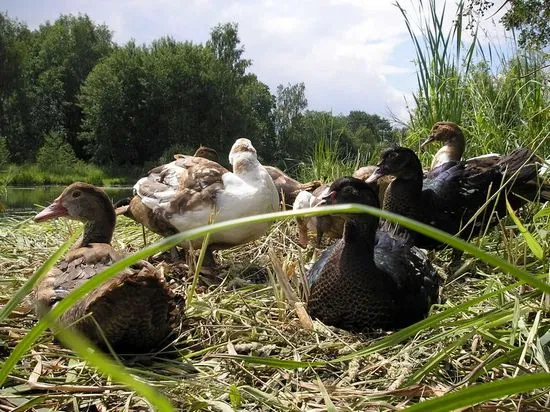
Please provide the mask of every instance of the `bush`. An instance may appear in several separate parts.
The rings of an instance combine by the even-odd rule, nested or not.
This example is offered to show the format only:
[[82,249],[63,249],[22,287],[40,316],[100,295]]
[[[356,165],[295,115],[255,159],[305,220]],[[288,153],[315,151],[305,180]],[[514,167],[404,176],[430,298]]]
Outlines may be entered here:
[[10,153],[7,145],[7,141],[6,137],[2,136],[0,136],[0,168],[4,168],[9,162],[10,157]]
[[72,170],[77,165],[78,160],[70,144],[66,140],[65,132],[55,131],[50,131],[44,138],[44,143],[38,152],[37,159],[37,163],[40,168],[48,171],[61,172]]

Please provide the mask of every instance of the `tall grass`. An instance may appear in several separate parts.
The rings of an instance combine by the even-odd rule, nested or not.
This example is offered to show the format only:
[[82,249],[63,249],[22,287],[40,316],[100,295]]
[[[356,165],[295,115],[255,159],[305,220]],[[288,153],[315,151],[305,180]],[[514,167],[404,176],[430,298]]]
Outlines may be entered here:
[[474,55],[476,40],[476,35],[466,47],[463,43],[463,12],[464,4],[461,0],[457,6],[456,16],[450,28],[445,29],[446,9],[446,3],[438,10],[435,0],[428,0],[427,7],[424,0],[418,1],[419,21],[414,22],[398,1],[396,4],[402,14],[416,53],[417,78],[418,90],[413,96],[416,107],[410,117],[410,127],[414,130],[429,130],[434,123],[443,119],[461,123],[464,107],[464,88],[465,76],[468,72]]
[[335,117],[330,113],[321,113],[320,116],[309,118],[306,127],[307,133],[309,140],[315,142],[313,146],[312,153],[309,162],[301,164],[299,170],[299,178],[304,181],[317,180],[331,182],[343,176],[351,175],[359,167],[369,164],[375,154],[376,150],[365,152],[360,150],[354,151],[351,147],[354,145],[344,139],[346,132],[347,125],[335,126]]
[[492,152],[505,153],[518,146],[527,146],[547,154],[550,148],[546,138],[550,133],[550,103],[548,90],[549,76],[545,68],[547,57],[542,53],[518,49],[513,39],[508,41],[506,49],[480,43],[476,31],[473,36],[463,36],[463,19],[464,1],[458,3],[456,17],[449,28],[445,28],[446,4],[439,8],[434,0],[417,2],[420,17],[413,19],[398,2],[397,5],[403,16],[416,52],[417,90],[413,95],[415,106],[410,113],[409,132],[406,144],[412,147],[417,146],[419,141],[424,139],[431,126],[438,121],[454,121],[462,127],[467,139],[467,155],[478,155]]

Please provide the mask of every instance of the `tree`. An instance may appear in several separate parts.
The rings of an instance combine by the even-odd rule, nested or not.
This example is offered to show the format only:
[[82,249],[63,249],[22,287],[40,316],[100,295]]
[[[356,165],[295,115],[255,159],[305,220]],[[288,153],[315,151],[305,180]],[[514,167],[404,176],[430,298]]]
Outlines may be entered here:
[[[139,150],[142,144],[140,140],[148,138],[142,127],[143,120],[149,116],[147,103],[148,92],[146,88],[144,62],[147,51],[143,48],[136,46],[134,42],[130,42],[123,47],[115,50],[111,55],[95,66],[83,85],[79,97],[79,101],[85,116],[79,138],[94,161],[100,164],[133,164],[142,163],[145,159],[145,155],[141,155]],[[149,120],[152,124],[156,124],[151,112]]]
[[30,116],[30,105],[27,104],[25,67],[27,60],[31,33],[26,26],[19,22],[11,19],[5,14],[0,14],[0,134],[4,136],[6,145],[12,160],[17,161],[25,160],[31,143],[25,138],[28,132]]
[[519,35],[518,42],[520,46],[525,47],[542,48],[550,44],[550,0],[502,0],[496,3],[492,1],[482,0],[468,0],[466,8],[466,13],[470,20],[470,27],[475,20],[477,15],[482,17],[490,13],[496,13],[508,4],[509,8],[502,18],[501,21],[508,30],[519,30]]
[[293,157],[292,153],[303,153],[303,138],[302,121],[304,112],[308,104],[305,94],[305,84],[303,82],[292,85],[288,84],[286,87],[281,84],[277,86],[276,105],[274,115],[274,125],[277,141],[277,154],[280,158]]
[[217,138],[216,146],[224,151],[228,151],[231,145],[241,132],[243,126],[241,113],[244,109],[240,97],[241,90],[245,83],[245,71],[251,65],[251,61],[242,58],[245,48],[241,46],[238,34],[238,25],[234,22],[216,26],[212,29],[210,39],[205,46],[212,52],[215,58],[210,74],[214,83],[212,104],[209,118],[214,129],[214,134]]
[[77,135],[80,130],[82,118],[82,113],[77,101],[77,95],[83,82],[100,59],[111,53],[113,46],[111,33],[106,26],[94,24],[87,15],[63,15],[52,24],[48,22],[40,27],[33,42],[32,57],[29,76],[33,85],[31,89],[32,103],[36,110],[33,117],[36,121],[34,133],[39,136],[52,130],[63,128],[67,133],[67,140],[73,147],[79,156],[85,155],[77,143]]

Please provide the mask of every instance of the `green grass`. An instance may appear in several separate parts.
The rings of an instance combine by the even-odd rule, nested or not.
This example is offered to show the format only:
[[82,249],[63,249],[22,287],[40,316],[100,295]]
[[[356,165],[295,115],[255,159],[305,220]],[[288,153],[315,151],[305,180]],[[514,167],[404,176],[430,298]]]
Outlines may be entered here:
[[[548,139],[550,132],[550,103],[547,86],[549,81],[547,69],[548,56],[543,53],[519,49],[512,38],[502,50],[479,40],[477,30],[472,38],[465,40],[462,16],[460,12],[447,30],[444,23],[446,11],[444,6],[432,0],[416,2],[418,9],[417,15],[407,15],[398,2],[416,52],[417,89],[413,94],[414,103],[409,114],[409,129],[405,144],[416,149],[426,137],[433,124],[438,121],[453,121],[459,124],[465,133],[467,157],[491,153],[507,153],[519,146],[527,146],[543,154],[550,154],[550,143]],[[422,155],[426,164],[437,148],[435,144]],[[459,11],[463,9],[465,3],[461,0],[458,4]]]
[[101,186],[106,186],[121,185],[135,182],[137,176],[144,172],[141,168],[133,167],[127,168],[117,167],[119,168],[107,167],[103,168],[95,165],[81,163],[76,166],[66,170],[45,170],[35,164],[15,165],[11,165],[0,173],[0,178],[4,181],[6,185],[19,186],[62,185],[67,185],[75,181],[80,181]]

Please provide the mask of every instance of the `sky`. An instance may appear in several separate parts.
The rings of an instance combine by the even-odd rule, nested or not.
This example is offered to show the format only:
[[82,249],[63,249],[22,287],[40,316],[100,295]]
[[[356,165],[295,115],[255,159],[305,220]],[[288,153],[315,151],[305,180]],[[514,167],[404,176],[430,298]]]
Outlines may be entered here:
[[[0,9],[34,29],[47,20],[53,21],[61,14],[87,14],[96,24],[106,24],[113,33],[113,40],[121,45],[133,38],[137,43],[148,43],[163,36],[169,36],[180,41],[207,42],[211,28],[219,23],[238,22],[240,40],[245,49],[244,58],[253,60],[250,70],[275,93],[277,85],[305,82],[308,109],[347,114],[351,110],[361,110],[389,118],[394,115],[403,121],[407,121],[407,103],[412,104],[412,94],[416,89],[415,53],[402,15],[392,0],[109,0],[0,0]],[[483,21],[483,28],[489,35],[483,42],[501,42],[505,32],[498,23],[498,15]],[[418,21],[418,1],[399,0],[413,21]],[[457,12],[454,0],[448,0],[446,7],[446,22],[450,25]],[[446,0],[435,0],[440,8]]]

